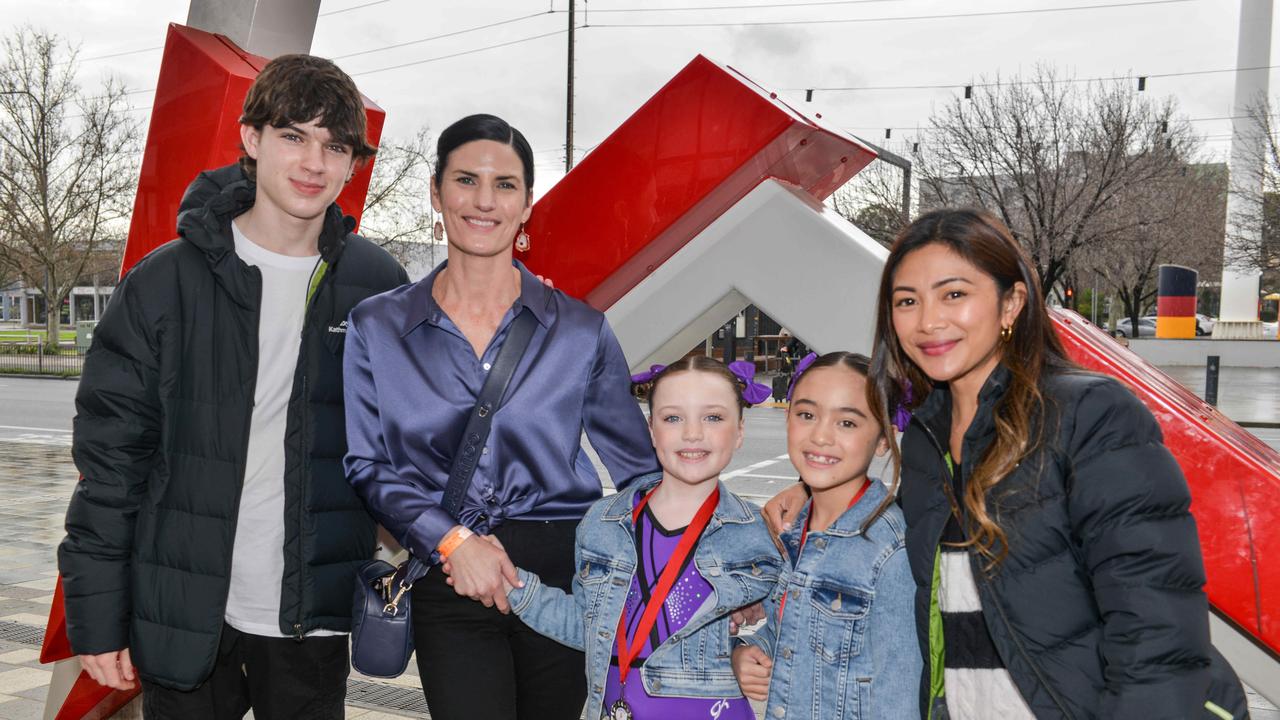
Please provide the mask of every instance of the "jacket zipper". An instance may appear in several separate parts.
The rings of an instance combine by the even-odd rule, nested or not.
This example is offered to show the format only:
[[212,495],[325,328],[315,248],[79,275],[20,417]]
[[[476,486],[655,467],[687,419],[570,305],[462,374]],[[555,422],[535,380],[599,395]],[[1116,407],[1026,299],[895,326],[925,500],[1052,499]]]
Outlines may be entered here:
[[[309,435],[310,431],[309,416],[309,351],[307,343],[307,332],[322,290],[331,276],[328,265],[322,259],[317,266],[320,276],[314,283],[308,282],[306,310],[304,316],[298,363],[301,370],[301,425],[299,429],[301,438],[300,457],[300,474],[298,482],[297,541],[301,547],[305,517],[305,485],[309,472],[310,448]],[[305,571],[306,563],[300,546],[298,554],[299,569],[297,612],[293,626],[296,642],[304,640],[302,588],[306,585],[301,576]]]
[[[981,573],[981,568],[975,566],[976,560],[970,552],[970,558],[971,570],[974,574],[975,582],[980,578],[992,597],[992,602],[1017,650],[1024,660],[1033,671],[1039,683],[1048,693],[1063,714],[1068,718],[1073,717],[1065,706],[1055,690],[1047,681],[1042,671],[1026,650],[1017,632],[1013,628],[1002,605],[995,596],[995,590],[985,578],[985,574]],[[946,454],[936,436],[927,424],[913,417],[913,418],[924,430],[946,468]],[[947,473],[947,482],[954,482],[954,477],[948,466]]]
[[[308,428],[307,412],[309,385],[306,370],[306,352],[304,348],[300,354],[300,360],[304,367],[301,385],[302,389],[301,404],[302,402],[301,453],[302,473],[298,485],[298,527],[297,542],[301,546],[302,542],[303,522],[305,518],[305,493],[304,488],[307,469],[307,458],[309,454],[307,438]],[[297,607],[297,613],[293,627],[295,632],[295,639],[301,643],[304,637],[302,622],[303,617],[302,587],[306,586],[301,577],[307,562],[302,556],[302,550],[299,546],[298,556],[299,572]],[[305,345],[305,318],[303,336]]]

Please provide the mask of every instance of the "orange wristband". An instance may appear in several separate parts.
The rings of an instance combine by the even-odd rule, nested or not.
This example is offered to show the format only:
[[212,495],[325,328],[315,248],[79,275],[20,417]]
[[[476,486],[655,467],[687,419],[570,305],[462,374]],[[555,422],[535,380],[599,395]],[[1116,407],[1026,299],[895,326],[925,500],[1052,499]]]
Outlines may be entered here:
[[466,540],[474,534],[472,530],[464,526],[457,526],[444,536],[437,547],[437,550],[443,559],[447,559],[452,552]]

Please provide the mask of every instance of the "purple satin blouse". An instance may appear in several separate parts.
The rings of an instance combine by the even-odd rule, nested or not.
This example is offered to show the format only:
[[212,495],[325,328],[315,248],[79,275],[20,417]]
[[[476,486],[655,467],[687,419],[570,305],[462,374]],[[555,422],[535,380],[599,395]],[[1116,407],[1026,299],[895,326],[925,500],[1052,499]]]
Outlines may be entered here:
[[[658,469],[643,414],[630,392],[629,369],[620,347],[601,312],[544,285],[516,260],[521,276],[521,293],[481,357],[432,298],[432,286],[444,263],[421,281],[364,300],[351,313],[346,331],[344,373],[348,450],[344,463],[347,477],[374,516],[406,548],[422,559],[432,558],[443,533],[459,522],[483,534],[507,520],[578,520],[602,494],[600,479],[580,443],[583,430],[619,488],[635,477]],[[527,306],[539,322],[506,392],[457,521],[440,508],[451,461],[479,391],[517,313]]]

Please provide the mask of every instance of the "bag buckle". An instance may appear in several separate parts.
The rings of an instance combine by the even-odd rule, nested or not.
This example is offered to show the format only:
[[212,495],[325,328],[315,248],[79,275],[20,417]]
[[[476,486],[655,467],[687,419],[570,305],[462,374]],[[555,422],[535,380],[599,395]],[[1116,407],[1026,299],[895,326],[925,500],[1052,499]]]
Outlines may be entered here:
[[401,583],[399,589],[383,608],[383,613],[387,615],[394,615],[398,609],[398,603],[405,593],[413,586]]

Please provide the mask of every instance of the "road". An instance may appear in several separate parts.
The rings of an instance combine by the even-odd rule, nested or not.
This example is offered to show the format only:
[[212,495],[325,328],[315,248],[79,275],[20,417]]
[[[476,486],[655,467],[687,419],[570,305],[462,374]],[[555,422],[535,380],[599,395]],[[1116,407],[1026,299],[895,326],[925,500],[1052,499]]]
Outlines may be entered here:
[[79,381],[68,380],[11,378],[0,374],[0,441],[47,442],[51,444],[69,444],[74,412],[74,396]]
[[[0,377],[0,439],[61,445],[68,443],[74,414],[74,395],[79,382],[74,380],[29,379]],[[745,439],[742,449],[737,452],[724,477],[734,491],[756,500],[770,497],[797,478],[786,457],[785,430],[785,411],[779,408],[757,407],[746,411]],[[1234,420],[1280,420],[1280,371],[1249,368],[1223,368],[1220,381],[1220,408]],[[1203,393],[1203,368],[1166,368],[1171,375],[1199,394]],[[1280,449],[1280,429],[1253,429],[1254,433],[1271,446]],[[882,464],[875,472],[886,472]]]

